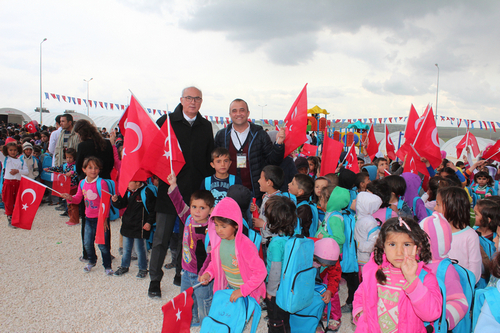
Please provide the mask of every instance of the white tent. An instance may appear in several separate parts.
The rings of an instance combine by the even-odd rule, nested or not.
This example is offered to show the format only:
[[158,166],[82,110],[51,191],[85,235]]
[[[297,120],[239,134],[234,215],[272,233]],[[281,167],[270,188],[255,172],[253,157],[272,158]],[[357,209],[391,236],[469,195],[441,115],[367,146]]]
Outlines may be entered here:
[[[19,110],[14,108],[0,108],[0,120],[3,120],[4,122],[11,123],[23,124],[25,122],[29,122],[33,119],[38,119],[35,117],[31,117],[27,114],[22,111]],[[34,113],[37,114],[39,119],[39,113]]]
[[[57,115],[61,115],[65,113],[43,113],[42,116],[42,124],[48,126],[55,126],[55,118]],[[95,123],[93,119],[84,114],[75,112],[70,113],[71,114],[74,122],[81,119],[85,119],[95,125]],[[40,114],[36,112],[33,112],[29,114],[30,118],[39,121],[40,123]]]

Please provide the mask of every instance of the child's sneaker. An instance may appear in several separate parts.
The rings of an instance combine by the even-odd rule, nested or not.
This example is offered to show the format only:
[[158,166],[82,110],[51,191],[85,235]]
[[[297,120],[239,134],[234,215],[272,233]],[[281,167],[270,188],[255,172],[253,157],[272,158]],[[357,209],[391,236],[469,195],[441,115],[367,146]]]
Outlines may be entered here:
[[341,312],[344,313],[352,313],[353,306],[351,305],[353,304],[348,304],[346,303],[345,305],[341,307]]
[[114,271],[110,268],[109,269],[105,269],[105,273],[107,276],[111,276],[114,275]]
[[123,267],[119,266],[121,267],[118,267],[117,271],[115,272],[114,273],[115,276],[120,276],[128,272],[129,270],[129,268]]
[[96,264],[89,264],[91,263],[87,264],[84,268],[84,272],[88,273],[91,272],[92,268],[96,266]]
[[70,226],[78,225],[79,223],[78,222],[74,223],[76,222],[67,221],[66,224]]
[[138,275],[137,273],[136,277],[142,279],[146,278],[148,271],[146,270],[139,270]]
[[328,327],[327,327],[329,331],[337,332],[340,329],[341,323],[340,319],[339,321],[333,319],[329,319],[331,320],[328,323]]
[[82,257],[84,256],[80,256],[79,258],[79,262],[80,261],[84,263],[89,263],[89,260],[84,258]]

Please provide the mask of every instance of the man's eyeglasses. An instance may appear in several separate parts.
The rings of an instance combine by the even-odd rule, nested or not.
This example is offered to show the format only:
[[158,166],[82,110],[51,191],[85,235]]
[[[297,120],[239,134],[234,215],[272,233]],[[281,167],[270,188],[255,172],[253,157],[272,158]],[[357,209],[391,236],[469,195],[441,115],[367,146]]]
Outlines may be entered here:
[[187,96],[182,98],[186,99],[189,102],[196,101],[194,102],[198,103],[202,101],[202,98],[201,97],[197,97]]

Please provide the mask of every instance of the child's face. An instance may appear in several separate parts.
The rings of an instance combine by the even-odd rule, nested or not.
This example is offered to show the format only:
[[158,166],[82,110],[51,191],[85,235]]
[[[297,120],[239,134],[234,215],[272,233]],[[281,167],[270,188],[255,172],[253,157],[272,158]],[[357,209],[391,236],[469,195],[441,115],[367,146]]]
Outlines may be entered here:
[[67,154],[65,155],[66,161],[69,165],[70,164],[74,162],[74,158],[73,155]]
[[90,180],[92,180],[98,177],[100,169],[99,168],[95,163],[91,162],[89,162],[86,168],[83,168],[83,171]]
[[136,181],[130,181],[128,185],[128,189],[133,192],[134,191],[135,191],[141,186],[142,182]]
[[500,226],[497,226],[496,233],[496,237],[493,239],[493,243],[494,242],[497,249],[498,249],[500,244],[499,245],[500,241]]
[[33,154],[33,156],[38,158],[41,154],[41,152],[34,151]]
[[[291,181],[288,185],[288,189],[289,193],[290,193],[296,196],[300,196],[300,194],[301,190],[299,188],[295,178],[293,178],[292,183]],[[303,194],[303,191],[302,192]]]
[[483,186],[487,185],[488,179],[489,178],[483,177],[477,177],[477,182],[479,186]]
[[272,183],[270,180],[266,180],[265,175],[266,174],[262,171],[259,179],[258,182],[260,186],[260,191],[263,192],[268,193],[272,193],[275,191],[271,184]]
[[47,136],[43,135],[41,137],[41,141],[45,142],[49,141],[49,138]]
[[371,181],[369,177],[366,177],[365,180],[360,183],[360,189],[358,190],[362,191],[365,191],[367,186]]
[[319,179],[315,181],[315,186],[314,191],[317,197],[320,197],[321,191],[324,188],[328,186],[328,181],[324,179]]
[[15,159],[16,155],[17,157],[18,151],[17,147],[13,146],[9,146],[8,149],[8,154],[10,157],[14,157]]
[[324,197],[320,197],[319,200],[320,207],[324,209],[325,210],[327,206],[327,203]]
[[297,169],[298,173],[304,174],[308,174],[308,168],[304,167],[303,168]]
[[436,198],[436,204],[434,209],[435,211],[444,215],[444,207],[443,202],[441,197],[442,196],[438,194]]
[[364,161],[358,160],[357,163],[358,161],[358,165],[360,172],[361,170],[364,165]]
[[29,149],[25,149],[24,152],[26,156],[31,156],[33,151],[34,150],[27,148]]
[[309,170],[310,174],[311,173],[315,172],[315,169],[316,167],[313,161],[312,160],[308,160]]
[[[396,268],[400,268],[404,261],[405,255],[408,255],[414,257],[411,252],[415,250],[414,249],[415,243],[409,235],[405,233],[391,232],[387,234],[386,240],[384,244],[384,252],[388,261]],[[405,253],[406,248],[406,254]]]
[[388,170],[388,164],[386,160],[381,160],[378,165],[378,173],[383,174],[385,174],[385,171],[383,170]]
[[195,199],[191,201],[190,208],[191,215],[195,221],[199,223],[203,223],[207,221],[208,217],[212,210],[205,202],[203,199]]
[[230,240],[234,239],[235,237],[236,232],[237,228],[229,224],[223,223],[225,222],[220,222],[216,219],[214,219],[215,229],[217,234],[221,239]]
[[230,156],[226,155],[221,155],[221,156],[214,158],[213,162],[210,163],[213,168],[215,169],[216,173],[221,174],[227,174],[228,171],[231,164]]

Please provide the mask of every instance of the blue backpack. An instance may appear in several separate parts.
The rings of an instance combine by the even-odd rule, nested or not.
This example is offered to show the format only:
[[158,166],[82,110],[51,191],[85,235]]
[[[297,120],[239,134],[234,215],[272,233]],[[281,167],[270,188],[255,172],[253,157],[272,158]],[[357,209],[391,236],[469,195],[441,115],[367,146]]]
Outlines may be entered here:
[[304,205],[308,205],[311,209],[312,215],[312,222],[309,229],[309,235],[310,237],[314,237],[317,231],[319,222],[318,215],[318,210],[317,205],[308,200],[309,201],[304,201],[300,202],[297,206],[297,208]]
[[314,292],[315,282],[316,270],[313,266],[314,244],[313,240],[300,235],[295,235],[289,238],[285,244],[280,284],[277,290],[276,297],[276,304],[285,311],[291,313],[295,313],[307,307],[312,304]]
[[[357,250],[356,243],[354,239],[354,233],[356,220],[355,215],[348,210],[343,210],[340,212],[330,212],[325,215],[326,222],[333,214],[343,220],[344,224],[344,231],[345,241],[342,247],[342,254],[341,265],[343,273],[349,273],[358,272],[359,268],[357,260]],[[332,235],[333,233],[327,221],[328,234]]]
[[[468,309],[465,316],[456,326],[452,331],[456,333],[467,333],[471,332],[471,319],[469,315],[474,296],[474,290],[475,278],[472,272],[451,261],[450,259],[446,258],[441,261],[436,272],[436,276],[443,298],[443,307],[441,315],[434,323],[434,332],[438,333],[442,332],[444,333],[448,332],[448,323],[446,320],[446,292],[445,277],[447,270],[450,265],[453,265],[459,275],[462,288],[468,304]],[[423,268],[418,276],[423,283],[427,273]],[[427,326],[431,323],[425,322],[425,325]]]
[[[146,205],[146,189],[149,188],[152,192],[155,197],[157,197],[158,189],[156,186],[150,184],[146,184],[141,191],[140,194],[142,202],[147,213],[150,214],[150,213]],[[130,192],[127,192],[127,196],[130,196]]]
[[[322,284],[320,285],[316,285],[314,291],[313,300],[311,305],[293,314],[290,314],[290,323],[291,333],[316,332],[316,329],[321,322],[324,311],[326,305],[321,297],[326,290],[326,286]],[[328,303],[327,318],[327,323],[328,323],[331,310],[331,302]],[[323,330],[326,331],[324,327],[323,326]]]
[[[244,218],[242,220],[245,227],[247,228],[248,232],[248,238],[253,242],[256,247],[259,252],[262,241],[262,237],[259,232],[256,231],[248,227],[248,224]],[[209,242],[210,242],[209,233],[207,232],[205,239],[205,251],[207,251]]]
[[52,180],[51,173],[43,170],[46,168],[52,167],[52,157],[49,153],[45,153],[41,155],[43,155],[42,168],[40,175],[41,175],[41,179],[46,181],[51,182]]
[[[216,204],[225,197],[226,197],[227,192],[219,192],[217,189],[211,190],[211,177],[213,176],[209,176],[205,178],[205,189],[211,192],[213,195],[215,199],[215,204]],[[231,186],[235,184],[235,176],[230,174],[229,177],[229,186]]]
[[473,312],[473,317],[472,328],[475,332],[478,319],[485,300],[487,301],[491,313],[497,322],[500,323],[500,293],[497,287],[494,286],[476,291],[475,296]]
[[255,333],[261,316],[261,310],[260,306],[254,298],[250,296],[238,298],[235,302],[230,302],[230,297],[233,292],[232,288],[216,291],[214,294],[211,307],[208,316],[203,319],[200,331],[200,333],[219,333],[223,332],[232,333],[242,333],[247,323],[253,315],[251,330],[251,333]]
[[[102,197],[102,182],[98,180],[100,180],[105,181],[108,187],[109,192],[112,196],[116,194],[115,189],[115,183],[114,181],[109,179],[104,179],[99,177],[96,181],[96,185],[98,192],[99,197]],[[110,205],[109,216],[110,222],[119,218],[119,210],[111,204],[111,198],[110,200]],[[80,189],[84,190],[83,189],[84,181],[80,181]]]

